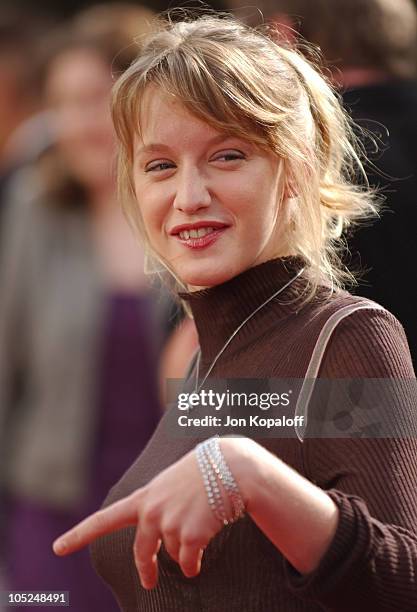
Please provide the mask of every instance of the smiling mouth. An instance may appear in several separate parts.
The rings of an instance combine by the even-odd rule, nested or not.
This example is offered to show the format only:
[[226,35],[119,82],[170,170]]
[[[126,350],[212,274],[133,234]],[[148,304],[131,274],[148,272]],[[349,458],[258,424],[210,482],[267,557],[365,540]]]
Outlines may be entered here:
[[174,236],[179,240],[179,242],[185,246],[192,249],[202,249],[207,247],[214,243],[227,228],[227,226],[217,227],[212,227],[209,226],[196,229],[183,230]]
[[190,238],[201,238],[215,231],[215,228],[211,227],[202,227],[204,228],[185,230],[181,231],[178,235],[181,240],[187,240]]

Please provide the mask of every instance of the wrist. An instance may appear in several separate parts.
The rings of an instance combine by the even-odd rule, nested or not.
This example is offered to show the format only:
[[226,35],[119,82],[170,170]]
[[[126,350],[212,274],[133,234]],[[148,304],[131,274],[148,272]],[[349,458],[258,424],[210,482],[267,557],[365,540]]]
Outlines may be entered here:
[[251,439],[242,437],[225,437],[220,439],[220,445],[226,461],[233,476],[237,484],[245,505],[246,511],[250,514],[254,500],[254,492],[256,488],[256,483],[260,473],[258,458],[258,449],[264,450]]

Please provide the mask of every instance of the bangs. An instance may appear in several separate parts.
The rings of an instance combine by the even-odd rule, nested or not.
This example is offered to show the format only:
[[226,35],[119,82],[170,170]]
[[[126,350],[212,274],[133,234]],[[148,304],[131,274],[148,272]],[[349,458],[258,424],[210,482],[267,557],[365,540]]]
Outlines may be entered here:
[[[113,106],[113,118],[118,137],[132,154],[134,136],[141,136],[140,114],[145,90],[150,85],[160,88],[164,92],[180,101],[189,113],[221,132],[241,138],[270,150],[276,148],[276,140],[277,108],[272,112],[265,109],[265,95],[257,95],[257,85],[254,79],[248,78],[248,64],[237,51],[231,55],[226,65],[221,58],[220,50],[207,48],[198,52],[186,42],[166,53],[155,63],[141,74],[137,69],[132,77],[125,73],[120,86],[115,88]],[[280,109],[279,120],[285,113]],[[236,74],[240,74],[240,78],[236,78]],[[253,66],[249,72],[254,72]]]
[[244,83],[236,78],[236,74],[234,70],[226,71],[224,66],[219,67],[217,61],[212,61],[209,54],[197,54],[193,48],[188,49],[186,43],[175,51],[167,55],[155,71],[154,83],[181,101],[190,113],[218,130],[256,141],[262,146],[268,143],[266,126],[261,123],[259,115],[260,109],[255,102],[249,102],[254,93],[241,90],[246,88]]

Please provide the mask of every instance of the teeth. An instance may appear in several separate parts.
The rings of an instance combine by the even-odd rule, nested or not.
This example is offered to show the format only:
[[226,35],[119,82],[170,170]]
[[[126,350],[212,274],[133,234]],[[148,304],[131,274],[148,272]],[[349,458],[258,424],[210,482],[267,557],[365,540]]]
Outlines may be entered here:
[[197,230],[198,234],[198,237],[201,237],[213,232],[215,230],[211,227],[206,227],[208,228],[201,228]]
[[181,231],[179,234],[180,239],[184,240],[188,240],[190,238],[199,238],[204,236],[214,231],[214,228],[210,227],[204,227],[204,228],[185,230]]

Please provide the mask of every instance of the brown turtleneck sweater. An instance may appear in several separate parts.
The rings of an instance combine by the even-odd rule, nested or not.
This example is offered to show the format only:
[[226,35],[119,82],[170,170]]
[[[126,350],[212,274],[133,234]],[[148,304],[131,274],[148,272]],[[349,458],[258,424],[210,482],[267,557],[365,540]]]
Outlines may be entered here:
[[[304,577],[297,573],[248,516],[221,531],[210,543],[204,554],[201,575],[191,579],[185,578],[179,568],[162,547],[159,556],[159,583],[153,591],[145,591],[139,583],[132,553],[134,528],[127,528],[97,540],[92,547],[92,557],[96,570],[111,587],[123,612],[318,612],[324,610],[339,612],[413,612],[417,611],[417,439],[306,439],[303,444],[293,438],[260,441],[271,451],[303,475],[327,491],[340,510],[340,521],[333,541],[316,571]],[[216,364],[212,375],[230,378],[303,378],[316,341],[325,321],[338,309],[359,299],[341,291],[325,300],[318,297],[301,307],[296,304],[305,282],[301,277],[248,322],[235,338]],[[325,353],[319,374],[320,378],[404,378],[403,394],[392,401],[393,415],[407,421],[415,428],[417,419],[414,375],[404,332],[395,318],[385,310],[360,310],[342,321],[333,334]],[[293,276],[300,262],[285,259],[269,261],[245,272],[225,284],[183,296],[191,306],[198,330],[202,352],[202,374],[238,325],[259,305]],[[143,485],[194,447],[197,440],[171,438],[164,427],[163,420],[143,453],[110,492],[105,505],[120,499]]]

